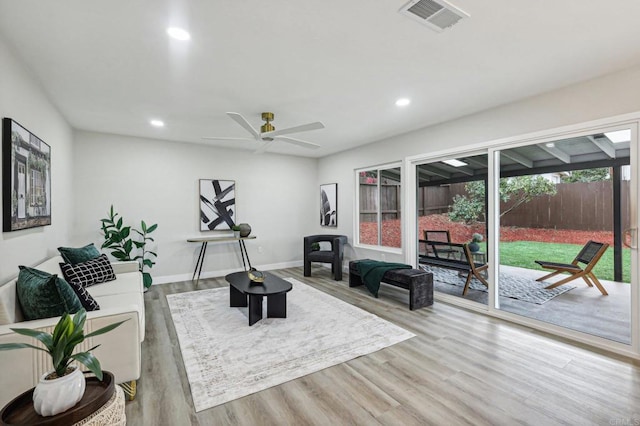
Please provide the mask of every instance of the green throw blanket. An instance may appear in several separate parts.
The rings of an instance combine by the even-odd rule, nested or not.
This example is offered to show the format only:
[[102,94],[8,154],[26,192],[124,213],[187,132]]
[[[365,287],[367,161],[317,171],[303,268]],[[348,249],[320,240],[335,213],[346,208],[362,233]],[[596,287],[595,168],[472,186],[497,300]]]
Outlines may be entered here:
[[399,263],[391,263],[373,260],[362,260],[357,263],[357,268],[363,283],[377,299],[380,286],[380,283],[384,275],[387,271],[399,269],[412,269],[412,266]]

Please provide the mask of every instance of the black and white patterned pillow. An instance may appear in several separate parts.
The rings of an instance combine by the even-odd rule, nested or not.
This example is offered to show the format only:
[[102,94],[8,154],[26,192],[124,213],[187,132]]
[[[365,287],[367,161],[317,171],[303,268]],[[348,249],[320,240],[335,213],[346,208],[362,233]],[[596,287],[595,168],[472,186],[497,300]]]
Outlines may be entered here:
[[101,309],[98,302],[94,299],[82,285],[77,283],[72,282],[68,282],[69,285],[77,295],[80,302],[86,311],[93,311]]
[[81,263],[74,264],[60,263],[60,267],[66,280],[69,284],[74,283],[81,285],[82,287],[86,287],[105,282],[115,280],[116,278],[112,265],[104,253],[98,257]]

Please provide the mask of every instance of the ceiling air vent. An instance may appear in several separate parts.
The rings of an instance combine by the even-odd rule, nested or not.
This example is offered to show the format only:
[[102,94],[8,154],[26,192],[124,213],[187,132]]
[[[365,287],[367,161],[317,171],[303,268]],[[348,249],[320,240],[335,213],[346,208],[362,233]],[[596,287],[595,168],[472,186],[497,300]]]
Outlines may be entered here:
[[412,0],[401,8],[399,12],[404,15],[430,28],[435,31],[440,32],[452,26],[462,19],[470,16],[470,15],[456,7],[443,0]]

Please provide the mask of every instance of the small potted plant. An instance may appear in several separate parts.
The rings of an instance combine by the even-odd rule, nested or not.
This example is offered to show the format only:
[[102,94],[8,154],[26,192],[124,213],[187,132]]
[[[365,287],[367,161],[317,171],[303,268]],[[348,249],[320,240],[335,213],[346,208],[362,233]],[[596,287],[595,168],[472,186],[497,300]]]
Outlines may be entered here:
[[481,249],[478,243],[483,241],[483,237],[481,234],[477,233],[473,233],[472,236],[471,242],[469,244],[469,250],[472,252],[477,252]]
[[8,350],[26,348],[30,348],[47,352],[52,357],[53,369],[42,376],[33,393],[34,408],[36,412],[42,416],[51,416],[61,413],[74,406],[83,396],[86,384],[84,375],[76,365],[70,365],[75,361],[84,365],[101,381],[103,377],[101,366],[98,360],[91,352],[100,345],[95,346],[84,352],[73,353],[75,347],[87,338],[106,333],[121,325],[124,321],[112,324],[85,335],[83,329],[86,318],[86,311],[82,309],[75,314],[73,320],[67,312],[62,316],[51,334],[35,329],[11,328],[15,333],[35,338],[43,344],[44,348],[25,343],[12,343],[0,344],[0,350]]
[[235,238],[240,238],[240,234],[241,228],[239,225],[233,225],[231,229],[232,229]]
[[317,242],[315,242],[311,244],[311,251],[319,251],[320,249],[320,244]]

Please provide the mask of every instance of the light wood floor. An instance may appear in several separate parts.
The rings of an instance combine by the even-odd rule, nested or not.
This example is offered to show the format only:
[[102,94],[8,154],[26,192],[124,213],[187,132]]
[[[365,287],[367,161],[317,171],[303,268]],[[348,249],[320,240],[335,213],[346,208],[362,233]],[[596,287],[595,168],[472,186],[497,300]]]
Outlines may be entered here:
[[[597,352],[555,339],[532,330],[441,303],[415,311],[408,310],[408,292],[384,284],[379,299],[373,299],[363,287],[349,289],[347,276],[340,283],[330,279],[328,269],[313,267],[312,278],[302,277],[302,267],[271,272],[283,277],[292,277],[412,331],[416,337],[382,350],[199,413],[195,413],[177,339],[165,298],[166,294],[195,290],[191,281],[155,286],[145,295],[147,338],[143,344],[142,376],[138,383],[138,394],[135,401],[126,403],[128,425],[340,425],[347,424],[370,425],[509,425],[516,424],[545,425],[563,424],[578,425],[623,425],[640,424],[640,369],[636,363],[623,358]],[[199,289],[226,286],[224,279],[201,280]]]

